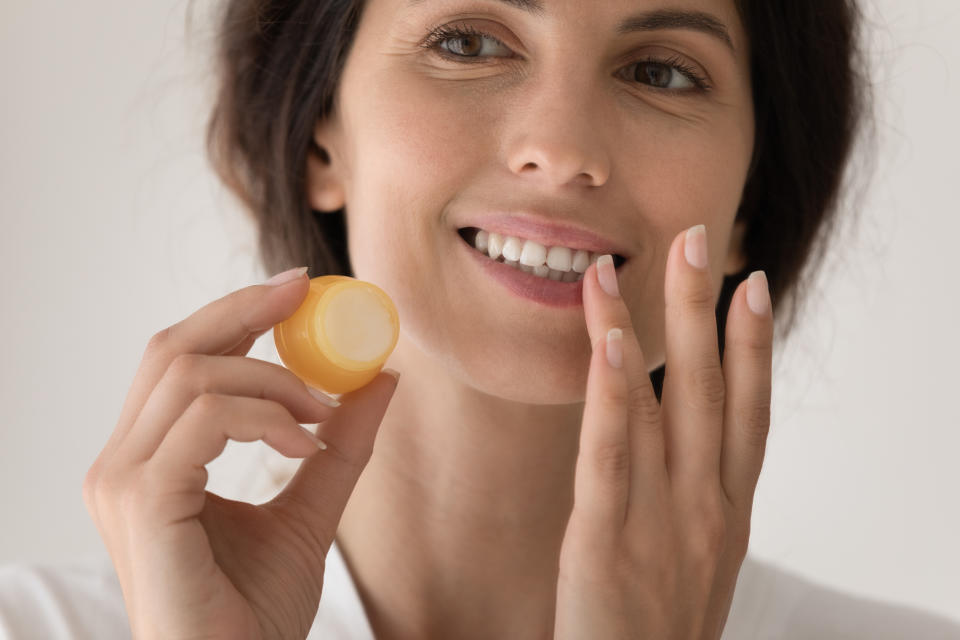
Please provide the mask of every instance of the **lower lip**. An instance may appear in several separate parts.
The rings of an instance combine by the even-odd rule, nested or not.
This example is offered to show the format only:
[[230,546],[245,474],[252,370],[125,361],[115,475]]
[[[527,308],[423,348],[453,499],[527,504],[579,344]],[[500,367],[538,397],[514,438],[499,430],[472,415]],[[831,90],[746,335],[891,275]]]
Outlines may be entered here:
[[562,282],[536,276],[492,259],[471,246],[457,233],[456,236],[463,247],[486,273],[498,281],[516,296],[537,302],[546,306],[561,308],[565,308],[582,306],[582,279],[576,282]]

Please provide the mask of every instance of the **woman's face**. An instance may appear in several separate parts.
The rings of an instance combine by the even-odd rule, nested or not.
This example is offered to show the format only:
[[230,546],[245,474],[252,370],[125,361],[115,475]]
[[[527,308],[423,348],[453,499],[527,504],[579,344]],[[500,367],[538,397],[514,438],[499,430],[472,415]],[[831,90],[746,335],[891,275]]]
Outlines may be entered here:
[[[724,274],[741,268],[734,223],[752,152],[754,128],[746,36],[732,0],[593,0],[368,0],[343,72],[332,117],[317,124],[315,141],[329,153],[331,163],[309,160],[309,198],[316,210],[346,207],[351,261],[357,278],[377,282],[397,303],[403,329],[398,354],[413,349],[432,362],[432,370],[490,394],[528,403],[582,402],[591,351],[582,306],[554,307],[512,294],[469,253],[458,231],[495,212],[535,212],[552,220],[577,224],[613,241],[629,259],[618,270],[621,289],[650,370],[664,364],[664,281],[667,250],[676,233],[698,223],[706,224],[713,277],[719,293]],[[433,30],[445,26],[469,29],[468,35],[447,37],[430,49],[420,45]],[[620,32],[618,26],[630,17],[636,29]]]

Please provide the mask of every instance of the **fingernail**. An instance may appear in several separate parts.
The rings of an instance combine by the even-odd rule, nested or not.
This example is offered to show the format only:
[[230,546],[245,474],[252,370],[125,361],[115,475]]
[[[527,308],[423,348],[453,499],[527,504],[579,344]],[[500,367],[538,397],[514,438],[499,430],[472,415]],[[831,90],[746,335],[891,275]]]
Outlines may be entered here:
[[307,385],[308,392],[317,400],[323,404],[330,407],[338,407],[342,404],[336,399],[317,389]]
[[276,286],[284,284],[300,277],[307,272],[308,267],[304,266],[288,270],[275,275],[263,283],[264,285]]
[[397,370],[390,368],[383,368],[382,371],[392,376],[398,381],[401,374]]
[[304,432],[321,450],[327,450],[327,445],[324,441],[320,439],[309,429],[301,425],[299,425]]
[[598,280],[601,287],[606,293],[613,297],[619,297],[619,290],[616,273],[613,264],[613,260],[611,254],[605,254],[598,258],[596,264]]
[[608,362],[611,366],[618,369],[622,367],[622,330],[618,328],[613,328],[608,331],[606,338],[606,354]]
[[704,269],[708,266],[707,243],[705,225],[701,224],[692,227],[688,229],[685,235],[685,242],[684,251],[687,262],[692,266],[698,269]]
[[761,270],[752,272],[748,278],[746,295],[748,305],[755,314],[761,316],[766,314],[771,306],[771,302],[769,293],[768,282],[764,271]]

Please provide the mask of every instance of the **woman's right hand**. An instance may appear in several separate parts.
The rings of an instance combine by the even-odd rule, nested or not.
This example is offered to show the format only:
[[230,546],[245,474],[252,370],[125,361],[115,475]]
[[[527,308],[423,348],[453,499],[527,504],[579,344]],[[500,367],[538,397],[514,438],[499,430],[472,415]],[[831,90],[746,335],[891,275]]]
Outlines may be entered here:
[[[295,375],[280,365],[245,357],[256,339],[296,310],[308,292],[307,275],[287,272],[285,282],[246,287],[215,301],[154,336],[148,344],[111,437],[86,475],[82,495],[116,568],[135,638],[305,638],[315,617],[322,589],[325,560],[347,501],[372,452],[376,434],[397,383],[395,377],[383,372],[365,387],[343,396],[336,410],[321,403]],[[288,458],[307,458],[284,490],[269,502],[258,506],[222,498],[206,491],[207,465],[223,451],[228,439],[244,442],[261,440]],[[298,423],[322,423],[320,435],[329,447],[322,451]]]

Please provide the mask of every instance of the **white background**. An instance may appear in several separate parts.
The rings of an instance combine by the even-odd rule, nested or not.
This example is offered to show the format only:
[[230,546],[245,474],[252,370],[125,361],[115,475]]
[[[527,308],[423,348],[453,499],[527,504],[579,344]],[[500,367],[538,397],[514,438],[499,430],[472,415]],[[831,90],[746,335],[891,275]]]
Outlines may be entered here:
[[[60,562],[82,554],[105,553],[81,500],[81,480],[110,433],[149,336],[229,291],[261,280],[252,233],[236,204],[214,178],[203,155],[203,130],[213,85],[206,53],[210,36],[203,14],[186,26],[187,3],[5,1],[0,26],[0,327],[3,337],[0,369],[0,563],[26,561]],[[956,240],[960,227],[957,199],[960,96],[960,8],[954,0],[876,0],[868,5],[878,104],[878,153],[873,187],[859,203],[860,223],[844,232],[814,288],[808,314],[797,333],[777,348],[772,432],[755,504],[751,553],[815,580],[868,596],[911,604],[960,619],[960,401],[960,311]],[[231,483],[243,466],[225,461],[250,444],[229,446],[223,462],[211,464],[211,489]]]

